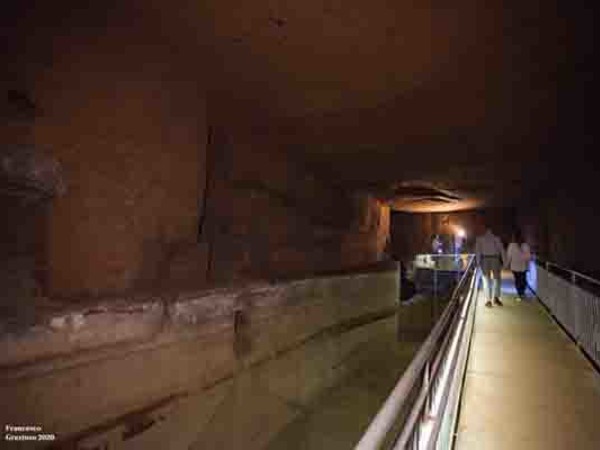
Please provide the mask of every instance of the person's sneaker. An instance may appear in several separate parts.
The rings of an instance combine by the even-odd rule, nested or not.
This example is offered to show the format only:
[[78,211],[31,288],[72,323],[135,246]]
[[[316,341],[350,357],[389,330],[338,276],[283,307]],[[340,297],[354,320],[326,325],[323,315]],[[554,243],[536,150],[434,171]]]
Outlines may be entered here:
[[494,300],[494,304],[498,305],[499,306],[503,306],[503,304],[499,298],[497,297],[495,297]]
[[488,300],[485,304],[485,306],[489,308],[492,307],[492,302]]
[[522,302],[522,298],[521,297],[517,297],[516,296],[515,301],[518,303]]

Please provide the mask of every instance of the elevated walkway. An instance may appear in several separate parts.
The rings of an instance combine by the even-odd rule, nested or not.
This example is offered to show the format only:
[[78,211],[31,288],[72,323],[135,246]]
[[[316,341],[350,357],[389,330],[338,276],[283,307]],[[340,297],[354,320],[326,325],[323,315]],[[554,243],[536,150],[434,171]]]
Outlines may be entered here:
[[485,308],[481,293],[476,306],[474,331],[467,368],[455,448],[459,450],[530,449],[600,449],[600,376],[574,343],[555,322],[543,306],[536,300],[517,303],[510,274],[504,274],[503,285],[504,307]]
[[527,281],[537,296],[518,303],[511,273],[504,273],[502,281],[503,306],[485,307],[484,292],[478,286],[482,283],[472,258],[442,315],[356,445],[355,450],[405,449],[416,450],[495,450],[600,449],[600,374],[593,365],[600,364],[600,281],[548,262],[532,264]]

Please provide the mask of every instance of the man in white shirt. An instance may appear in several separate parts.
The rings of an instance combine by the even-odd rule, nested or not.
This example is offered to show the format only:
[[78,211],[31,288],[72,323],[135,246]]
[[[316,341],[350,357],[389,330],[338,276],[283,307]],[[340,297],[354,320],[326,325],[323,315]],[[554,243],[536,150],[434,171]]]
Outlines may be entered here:
[[484,287],[487,297],[486,306],[491,307],[493,303],[499,306],[503,306],[500,299],[501,289],[501,271],[505,258],[505,252],[501,241],[489,228],[485,227],[485,232],[476,238],[475,251],[478,265],[482,272]]

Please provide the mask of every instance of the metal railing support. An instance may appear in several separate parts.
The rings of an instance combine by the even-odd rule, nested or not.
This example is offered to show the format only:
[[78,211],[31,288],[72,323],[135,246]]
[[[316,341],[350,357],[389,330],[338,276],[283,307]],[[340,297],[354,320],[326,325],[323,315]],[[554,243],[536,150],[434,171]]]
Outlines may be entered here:
[[[448,398],[453,374],[447,374],[455,369],[460,351],[456,346],[461,344],[465,329],[466,311],[472,306],[476,289],[476,278],[475,258],[471,255],[467,268],[454,290],[450,301],[446,306],[440,318],[404,373],[365,432],[354,449],[361,450],[373,450],[380,449],[382,444],[389,440],[390,430],[396,426],[400,412],[410,407],[409,413],[402,426],[400,437],[394,440],[394,449],[419,448],[422,435],[421,425],[432,426],[436,433],[440,432],[442,411],[437,408],[435,417],[431,416],[435,402],[445,402]],[[407,403],[412,394],[416,393],[418,387],[418,397],[411,404]],[[445,374],[444,384],[440,384],[440,374]],[[430,437],[429,442],[436,443],[437,437]],[[448,357],[449,351],[453,351],[449,361]],[[443,394],[440,401],[439,393]]]
[[[539,281],[536,292],[537,296],[557,322],[565,329],[575,343],[596,366],[600,369],[600,281],[589,276],[548,261],[537,260],[538,271],[541,272],[538,277]],[[565,276],[557,275],[553,268],[564,274]]]

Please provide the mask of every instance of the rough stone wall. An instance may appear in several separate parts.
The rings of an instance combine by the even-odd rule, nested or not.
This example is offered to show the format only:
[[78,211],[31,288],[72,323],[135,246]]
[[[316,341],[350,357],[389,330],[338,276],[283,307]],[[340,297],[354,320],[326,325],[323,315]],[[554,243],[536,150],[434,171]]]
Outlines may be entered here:
[[200,242],[196,256],[203,250],[207,255],[207,281],[220,283],[235,280],[257,278],[275,278],[351,268],[372,264],[380,259],[389,228],[389,210],[375,199],[346,192],[334,187],[332,183],[314,175],[299,155],[284,151],[256,136],[236,134],[222,127],[211,128],[211,143],[207,151],[207,173],[206,198],[201,206],[199,238]]
[[52,64],[36,76],[35,97],[43,112],[36,120],[34,130],[36,145],[50,149],[63,167],[67,193],[53,201],[48,232],[48,261],[51,294],[70,295],[113,292],[154,283],[167,247],[174,242],[195,242],[202,181],[205,138],[205,122],[203,96],[196,75],[187,71],[168,46],[142,28],[148,25],[141,20],[128,27],[114,27],[95,36],[96,30],[70,30],[81,35],[78,39],[56,36]]
[[393,212],[391,216],[391,240],[394,257],[400,260],[407,261],[412,259],[416,253],[428,253],[431,251],[430,238],[433,233],[432,214],[416,214],[400,212]]
[[[600,217],[597,212],[597,200],[592,188],[584,186],[579,187],[570,185],[563,188],[547,192],[543,198],[534,200],[522,206],[519,212],[519,220],[527,235],[528,239],[534,243],[534,248],[541,258],[572,269],[600,278],[600,263],[597,256],[600,251],[600,242],[597,237],[600,229]],[[582,178],[586,178],[582,171]]]
[[[264,277],[282,277],[368,265],[380,259],[388,230],[388,209],[374,199],[331,187],[335,184],[314,175],[298,154],[261,135],[262,130],[242,125],[248,116],[220,104],[219,91],[212,91],[200,46],[187,46],[180,28],[163,36],[162,29],[179,21],[178,15],[125,3],[103,15],[98,11],[75,11],[67,17],[49,17],[44,31],[29,37],[24,26],[21,46],[16,52],[18,63],[9,65],[16,81],[22,77],[25,92],[35,103],[35,116],[11,128],[7,144],[29,145],[49,151],[61,166],[66,192],[52,201],[45,235],[49,295],[73,298],[168,287],[184,289]],[[201,31],[192,38],[202,41]]]
[[34,203],[30,203],[18,198],[12,197],[0,196],[0,209],[2,212],[2,219],[0,223],[0,260],[21,255],[34,255],[39,253],[43,253],[44,237],[44,229],[46,210],[45,204]]
[[2,215],[0,222],[0,321],[15,324],[30,324],[33,319],[33,304],[35,297],[42,293],[46,284],[45,248],[45,241],[44,237],[47,220],[47,205],[36,202],[27,202],[22,199],[11,197],[4,197],[0,195],[0,208]]
[[31,305],[26,312],[19,310],[18,305],[29,303],[44,289],[46,280],[45,273],[46,257],[45,246],[45,228],[47,224],[47,194],[52,192],[53,183],[45,183],[53,178],[47,176],[53,167],[51,162],[34,151],[33,123],[36,111],[32,100],[27,97],[27,93],[10,88],[8,84],[0,82],[2,93],[0,99],[0,317],[20,321],[29,322],[31,315]]
[[[43,98],[50,112],[36,123],[36,135],[40,143],[51,146],[63,166],[68,193],[53,203],[49,234],[49,265],[51,269],[51,292],[62,294],[118,291],[133,287],[145,287],[166,274],[162,266],[167,265],[171,285],[196,287],[209,283],[261,277],[276,277],[356,267],[373,263],[380,259],[389,228],[389,210],[373,198],[346,193],[319,179],[290,155],[235,136],[220,128],[214,129],[208,148],[202,97],[185,98],[180,82],[169,80],[169,91],[161,91],[161,80],[139,80],[136,73],[121,72],[89,76],[90,87],[58,97]],[[79,95],[85,106],[76,111],[68,105]]]
[[[181,80],[167,79],[169,90],[163,90],[164,79],[139,80],[137,72],[125,72],[84,76],[79,84],[89,81],[90,85],[64,95],[42,97],[49,113],[36,123],[36,136],[39,142],[52,147],[63,168],[68,193],[53,203],[49,234],[49,265],[51,269],[51,292],[70,294],[81,292],[108,292],[150,285],[168,272],[171,285],[196,287],[209,283],[261,277],[276,277],[356,267],[373,263],[380,259],[389,228],[389,210],[373,198],[346,193],[317,178],[293,155],[253,142],[251,138],[239,138],[220,126],[213,129],[208,140],[202,98],[192,83],[189,90],[199,95],[185,98]],[[71,96],[82,96],[78,109],[73,109]],[[68,84],[62,73],[56,82]]]

